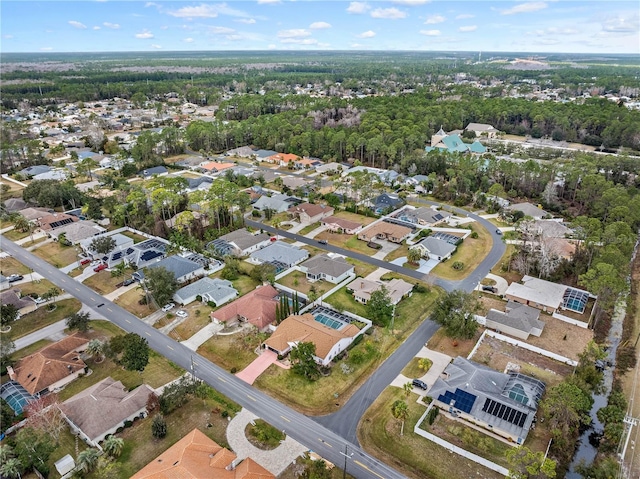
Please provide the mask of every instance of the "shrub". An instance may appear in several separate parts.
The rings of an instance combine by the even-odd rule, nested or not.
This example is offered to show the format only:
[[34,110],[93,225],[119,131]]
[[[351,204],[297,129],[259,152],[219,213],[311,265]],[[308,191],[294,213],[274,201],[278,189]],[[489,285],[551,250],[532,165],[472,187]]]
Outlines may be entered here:
[[427,415],[426,420],[429,425],[432,425],[437,417],[439,413],[439,408],[437,407],[433,407],[429,412]]
[[229,415],[228,411],[227,410],[223,410],[221,414],[221,415],[223,418],[227,418]]
[[202,297],[201,295],[197,295],[196,297],[196,301],[201,302],[202,302]]
[[453,261],[452,268],[455,270],[462,270],[464,267],[464,263],[459,261],[455,261],[454,263]]
[[124,423],[124,427],[127,428],[131,427],[133,424],[134,423],[130,420],[125,420]]
[[427,287],[422,284],[416,284],[414,287],[413,291],[417,293],[428,293],[429,291]]
[[477,239],[478,237],[478,233],[475,231],[473,231],[470,235],[471,238],[473,239]]
[[124,429],[125,428],[121,426],[116,429],[116,434],[117,434],[121,433]]
[[236,367],[232,367],[230,370],[231,375],[232,374],[235,374],[237,372],[237,368]]
[[155,438],[160,439],[164,438],[167,433],[167,427],[165,419],[162,415],[155,415],[152,425],[152,434]]

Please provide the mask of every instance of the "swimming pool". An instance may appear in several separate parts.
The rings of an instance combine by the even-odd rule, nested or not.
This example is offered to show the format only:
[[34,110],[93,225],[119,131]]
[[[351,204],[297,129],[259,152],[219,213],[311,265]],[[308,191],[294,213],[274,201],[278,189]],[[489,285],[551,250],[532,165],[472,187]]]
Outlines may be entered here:
[[337,330],[344,326],[344,323],[328,317],[320,313],[314,315],[314,319],[324,325],[333,329]]
[[27,392],[18,382],[12,380],[0,386],[0,396],[7,402],[17,415],[21,414],[25,405],[35,398]]

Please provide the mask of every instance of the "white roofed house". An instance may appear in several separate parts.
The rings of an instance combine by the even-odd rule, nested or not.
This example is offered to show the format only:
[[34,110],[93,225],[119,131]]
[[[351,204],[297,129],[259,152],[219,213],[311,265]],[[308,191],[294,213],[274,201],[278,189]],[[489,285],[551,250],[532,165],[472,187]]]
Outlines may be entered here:
[[332,216],[335,210],[332,207],[321,204],[302,203],[301,205],[291,206],[288,210],[289,214],[298,219],[302,223],[313,223],[318,222],[325,218]]
[[589,299],[595,299],[595,297],[588,292],[564,285],[554,283],[537,278],[525,275],[521,281],[523,283],[511,283],[505,293],[505,297],[509,300],[528,305],[546,312],[553,313],[559,310],[566,310],[575,312],[579,314],[584,313]]
[[545,323],[539,319],[540,315],[540,310],[529,306],[512,301],[508,301],[503,312],[491,308],[486,315],[486,327],[524,340],[528,339],[529,335],[539,337],[544,329]]
[[491,125],[487,124],[477,123],[469,123],[464,130],[471,131],[475,133],[476,137],[484,136],[488,138],[493,138],[500,132]]
[[180,289],[173,296],[174,301],[182,305],[186,305],[196,300],[199,295],[202,299],[202,302],[213,302],[217,307],[234,299],[238,293],[230,281],[224,279],[204,277],[199,280]]
[[[134,243],[133,239],[122,234],[117,233],[108,236],[115,241],[115,247],[107,256],[109,261],[114,253],[125,251],[129,248],[133,247]],[[91,243],[96,238],[91,237],[80,241],[80,246],[85,253],[95,258],[99,256],[91,247]],[[108,261],[110,267],[122,261],[122,255],[120,255],[118,259],[113,262]]]
[[355,300],[363,304],[367,304],[371,297],[371,294],[385,286],[392,304],[397,305],[402,299],[411,295],[414,285],[401,279],[395,278],[389,281],[373,281],[362,278],[357,278],[347,285],[346,289],[353,294]]
[[224,235],[214,240],[207,244],[207,248],[220,256],[232,255],[233,256],[246,256],[270,244],[271,237],[264,233],[251,233],[246,228],[242,228]]

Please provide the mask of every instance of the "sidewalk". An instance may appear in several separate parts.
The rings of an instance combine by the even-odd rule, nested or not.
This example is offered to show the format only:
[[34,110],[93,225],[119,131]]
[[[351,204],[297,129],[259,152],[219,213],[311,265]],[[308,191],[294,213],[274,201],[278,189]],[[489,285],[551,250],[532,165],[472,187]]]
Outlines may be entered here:
[[209,323],[189,338],[180,342],[188,348],[196,352],[198,348],[208,340],[217,334],[223,329],[223,324]]

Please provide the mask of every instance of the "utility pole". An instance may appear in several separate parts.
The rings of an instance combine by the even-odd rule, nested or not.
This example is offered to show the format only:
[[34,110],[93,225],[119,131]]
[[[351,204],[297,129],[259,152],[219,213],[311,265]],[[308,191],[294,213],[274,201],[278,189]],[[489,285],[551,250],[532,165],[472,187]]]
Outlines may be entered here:
[[349,458],[350,460],[352,456],[353,458],[354,453],[348,454],[347,451],[348,444],[345,444],[345,450],[343,454],[343,452],[339,452],[345,457],[344,464],[343,475],[343,479],[346,479],[347,461]]

